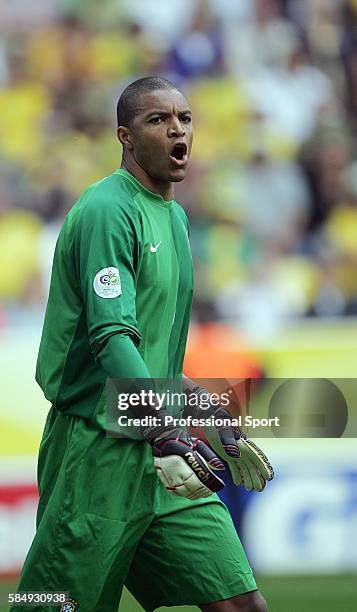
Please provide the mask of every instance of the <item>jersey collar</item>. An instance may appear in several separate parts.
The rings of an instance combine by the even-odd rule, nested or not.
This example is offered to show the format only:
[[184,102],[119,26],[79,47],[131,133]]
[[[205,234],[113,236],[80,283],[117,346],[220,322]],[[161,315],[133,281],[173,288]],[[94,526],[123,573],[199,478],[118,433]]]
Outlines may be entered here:
[[160,194],[155,193],[151,191],[145,187],[130,173],[122,168],[120,168],[115,171],[115,173],[125,177],[126,178],[131,181],[134,185],[138,187],[143,194],[157,204],[166,208],[170,208],[175,200],[173,199],[168,201],[163,198]]

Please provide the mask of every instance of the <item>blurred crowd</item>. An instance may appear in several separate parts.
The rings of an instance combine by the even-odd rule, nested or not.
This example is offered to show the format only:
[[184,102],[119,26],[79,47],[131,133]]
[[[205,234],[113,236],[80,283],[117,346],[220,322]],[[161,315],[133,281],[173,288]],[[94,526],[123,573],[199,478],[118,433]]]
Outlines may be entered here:
[[131,80],[154,73],[169,77],[185,92],[193,109],[195,140],[188,178],[177,187],[176,198],[186,208],[191,222],[191,241],[195,264],[196,295],[193,318],[198,321],[217,320],[236,323],[252,337],[269,338],[288,321],[301,317],[330,317],[357,314],[357,153],[356,149],[357,105],[357,0],[169,0],[39,0],[35,3],[14,1],[0,4],[0,326],[41,314],[45,304],[55,240],[64,217],[86,185],[112,172],[120,163],[121,150],[115,136],[115,105],[120,92]]

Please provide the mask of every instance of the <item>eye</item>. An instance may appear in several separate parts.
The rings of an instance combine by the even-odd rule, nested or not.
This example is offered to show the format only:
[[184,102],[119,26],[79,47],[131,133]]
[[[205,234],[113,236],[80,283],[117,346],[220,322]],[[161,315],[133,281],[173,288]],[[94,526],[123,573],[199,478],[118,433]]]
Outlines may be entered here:
[[161,123],[162,121],[162,117],[158,116],[154,116],[156,117],[151,118],[149,122],[156,125]]
[[181,122],[188,124],[191,123],[192,119],[190,115],[183,115],[185,116],[181,117]]

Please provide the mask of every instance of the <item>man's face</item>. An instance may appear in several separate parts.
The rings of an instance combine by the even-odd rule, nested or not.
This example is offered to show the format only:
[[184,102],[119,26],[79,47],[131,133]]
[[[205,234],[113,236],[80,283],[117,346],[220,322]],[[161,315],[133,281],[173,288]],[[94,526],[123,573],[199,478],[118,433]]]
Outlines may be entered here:
[[130,129],[132,149],[131,151],[136,161],[152,179],[164,182],[178,182],[184,179],[191,150],[193,134],[191,112],[183,95],[176,89],[145,92],[141,97],[139,111],[133,120]]

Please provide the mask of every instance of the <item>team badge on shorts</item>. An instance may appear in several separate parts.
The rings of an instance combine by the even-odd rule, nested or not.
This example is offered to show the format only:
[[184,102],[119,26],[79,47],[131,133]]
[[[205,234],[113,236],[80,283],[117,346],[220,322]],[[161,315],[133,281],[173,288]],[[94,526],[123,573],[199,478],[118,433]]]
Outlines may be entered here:
[[78,606],[78,602],[77,602],[71,598],[67,599],[62,605],[60,609],[60,612],[75,612]]
[[114,267],[108,267],[104,268],[97,273],[94,279],[93,286],[95,293],[99,296],[103,298],[115,298],[121,295],[122,291],[121,286],[120,276],[118,268]]

